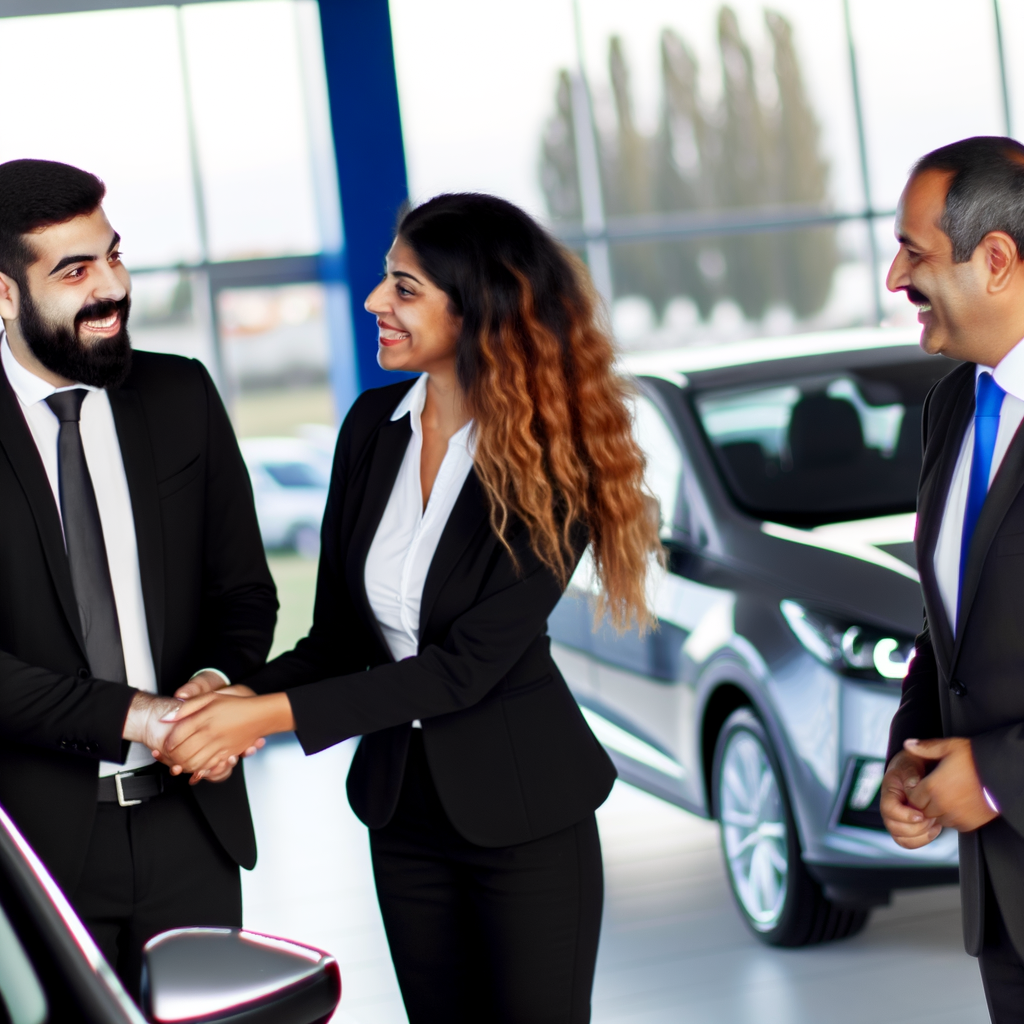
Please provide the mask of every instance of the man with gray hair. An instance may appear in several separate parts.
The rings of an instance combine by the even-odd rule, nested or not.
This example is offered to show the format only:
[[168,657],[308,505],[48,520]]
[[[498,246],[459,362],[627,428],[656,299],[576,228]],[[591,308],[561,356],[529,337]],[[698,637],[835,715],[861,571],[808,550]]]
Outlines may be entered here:
[[897,844],[912,850],[932,842],[944,826],[960,832],[960,876],[966,952],[978,957],[991,1018],[1000,1024],[1024,1021],[1024,603],[1021,599],[1024,547],[1024,345],[1024,146],[1009,138],[981,137],[960,141],[926,155],[916,165],[900,200],[896,221],[899,250],[886,279],[890,291],[904,291],[919,310],[922,349],[964,362],[934,386],[923,407],[924,457],[919,491],[916,553],[925,603],[925,622],[891,728],[888,768],[882,784],[881,813]]

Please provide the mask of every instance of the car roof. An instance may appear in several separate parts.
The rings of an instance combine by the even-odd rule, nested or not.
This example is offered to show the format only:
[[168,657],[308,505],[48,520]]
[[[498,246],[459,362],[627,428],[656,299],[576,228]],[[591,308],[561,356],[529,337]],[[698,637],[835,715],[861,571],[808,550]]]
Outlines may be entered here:
[[241,439],[239,444],[245,460],[257,462],[276,461],[320,463],[324,460],[324,454],[316,445],[304,439],[291,437],[257,437]]
[[926,355],[919,348],[920,328],[858,328],[728,342],[704,346],[683,347],[659,351],[626,353],[620,359],[620,367],[633,376],[661,378],[683,389],[691,385],[712,386],[768,378],[778,373],[813,372],[842,366],[861,365],[934,358]]

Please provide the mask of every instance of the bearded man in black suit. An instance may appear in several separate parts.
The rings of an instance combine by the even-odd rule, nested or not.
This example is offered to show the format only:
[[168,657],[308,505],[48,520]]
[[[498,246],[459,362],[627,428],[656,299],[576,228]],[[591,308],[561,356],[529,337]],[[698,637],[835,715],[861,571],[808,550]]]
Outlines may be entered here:
[[141,947],[152,935],[175,926],[241,926],[240,865],[251,869],[257,855],[242,771],[222,763],[203,781],[172,776],[153,756],[171,727],[166,717],[180,705],[171,694],[198,673],[212,673],[220,686],[237,682],[263,664],[271,643],[278,604],[260,539],[248,476],[222,403],[208,374],[198,361],[131,350],[127,329],[130,281],[120,255],[120,239],[103,212],[104,186],[95,176],[64,164],[19,159],[0,165],[0,508],[0,801],[53,874],[132,993],[138,993]]
[[991,1016],[999,1024],[1024,1020],[1024,556],[1024,330],[1024,147],[1009,138],[967,138],[927,155],[914,167],[895,219],[900,249],[887,278],[890,291],[903,290],[919,309],[924,350],[964,361],[933,388],[924,405],[924,454],[919,496],[916,550],[924,597],[926,620],[891,728],[888,769],[882,784],[881,813],[896,842],[909,850],[926,845],[946,826],[960,832],[960,874],[966,952],[978,957]]

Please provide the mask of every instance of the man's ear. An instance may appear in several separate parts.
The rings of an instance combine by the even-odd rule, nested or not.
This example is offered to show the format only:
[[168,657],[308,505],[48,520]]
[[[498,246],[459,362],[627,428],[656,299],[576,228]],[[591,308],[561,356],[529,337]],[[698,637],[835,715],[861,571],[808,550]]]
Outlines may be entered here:
[[20,313],[20,290],[18,284],[12,277],[0,272],[0,319],[7,321],[17,320]]
[[988,292],[1003,291],[1018,271],[1020,258],[1016,244],[1010,235],[1001,231],[994,231],[987,234],[980,243],[985,257],[985,263],[988,274]]

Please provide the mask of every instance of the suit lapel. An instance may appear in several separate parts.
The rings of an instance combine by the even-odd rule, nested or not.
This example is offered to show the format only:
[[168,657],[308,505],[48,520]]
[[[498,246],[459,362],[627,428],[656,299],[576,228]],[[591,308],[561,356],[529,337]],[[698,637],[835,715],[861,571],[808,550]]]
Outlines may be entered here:
[[19,480],[35,519],[44,555],[66,618],[84,658],[85,652],[77,601],[74,593],[59,514],[47,476],[33,438],[20,408],[19,402],[2,369],[0,369],[0,442]]
[[384,652],[388,652],[389,648],[379,624],[370,606],[365,586],[365,568],[366,558],[391,494],[411,437],[409,417],[405,416],[396,421],[386,420],[379,429],[376,443],[368,453],[369,457],[365,469],[366,483],[346,559],[346,567],[351,593],[357,595],[362,605],[365,617],[371,624]]
[[1001,464],[982,507],[970,544],[967,561],[965,565],[957,621],[956,638],[952,656],[952,665],[956,663],[966,623],[978,588],[984,563],[993,539],[1010,507],[1024,484],[1024,431],[1018,428]]
[[487,500],[475,472],[471,470],[462,488],[442,533],[427,573],[421,601],[419,628],[419,634],[422,642],[433,606],[443,585],[488,513]]
[[161,669],[165,619],[165,590],[162,521],[157,478],[150,438],[138,392],[130,387],[108,391],[131,500],[141,581],[151,651],[159,685],[162,675]]
[[[954,645],[954,634],[939,591],[934,569],[934,557],[952,478],[973,409],[973,365],[971,365],[946,405],[948,412],[940,416],[933,431],[929,431],[929,442],[918,502],[918,523],[917,560],[929,623],[940,668],[947,678],[951,669]],[[938,453],[936,457],[927,459],[932,450]]]

